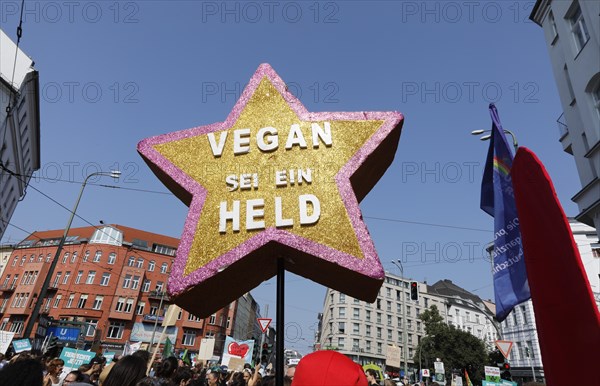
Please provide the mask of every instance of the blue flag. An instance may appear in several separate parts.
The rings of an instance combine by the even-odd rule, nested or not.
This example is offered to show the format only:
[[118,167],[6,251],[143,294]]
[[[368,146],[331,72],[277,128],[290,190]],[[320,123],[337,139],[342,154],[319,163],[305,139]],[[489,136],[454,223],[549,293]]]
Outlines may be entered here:
[[492,102],[489,108],[492,121],[492,129],[489,148],[482,183],[480,208],[494,217],[494,247],[492,253],[493,275],[496,309],[496,317],[499,321],[503,321],[515,306],[531,298],[527,277],[518,218],[510,172],[512,167],[513,155],[502,127],[496,108]]

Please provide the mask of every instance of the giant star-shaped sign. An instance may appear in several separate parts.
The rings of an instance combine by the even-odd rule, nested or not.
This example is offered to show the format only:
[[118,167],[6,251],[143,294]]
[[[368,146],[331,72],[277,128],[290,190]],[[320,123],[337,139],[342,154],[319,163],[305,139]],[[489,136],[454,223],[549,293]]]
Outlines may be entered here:
[[311,113],[288,91],[284,82],[268,64],[259,67],[226,120],[222,122],[149,138],[139,143],[138,151],[165,185],[190,207],[184,230],[168,284],[168,290],[177,304],[201,316],[207,316],[276,274],[277,259],[285,258],[285,269],[363,300],[374,301],[385,276],[357,204],[370,190],[392,162],[398,143],[403,117],[398,112],[339,112]]

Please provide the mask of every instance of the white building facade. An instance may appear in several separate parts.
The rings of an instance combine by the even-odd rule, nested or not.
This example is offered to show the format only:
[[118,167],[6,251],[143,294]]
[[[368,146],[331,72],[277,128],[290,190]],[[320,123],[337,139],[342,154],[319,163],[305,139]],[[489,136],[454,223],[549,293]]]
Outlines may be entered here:
[[[419,342],[425,335],[425,326],[419,318],[421,313],[435,305],[446,322],[483,339],[490,348],[497,336],[495,328],[490,320],[492,312],[486,311],[481,299],[471,294],[479,302],[473,307],[473,302],[449,295],[443,296],[432,292],[433,286],[418,282],[419,292],[419,301],[411,300],[409,287],[411,280],[387,273],[378,297],[374,303],[367,303],[331,289],[327,290],[316,340],[316,349],[331,349],[336,350],[362,365],[372,363],[384,368],[386,361],[386,354],[388,347],[393,346],[400,348],[400,363],[387,365],[388,373],[395,377],[399,369],[404,369],[405,357],[409,374],[418,369],[420,364],[413,362]],[[434,358],[430,358],[423,352],[422,367],[431,367]],[[406,311],[406,329],[404,329],[405,315]]]
[[33,69],[33,62],[24,52],[17,48],[15,43],[0,29],[0,178],[0,238],[2,237],[16,208],[18,202],[24,197],[26,188],[33,172],[40,168],[40,132],[39,83],[38,72]]
[[600,238],[600,182],[598,176],[600,165],[600,8],[600,2],[592,0],[573,0],[567,1],[537,0],[529,18],[542,27],[547,45],[563,111],[558,120],[560,133],[560,140],[565,151],[574,157],[582,188],[572,199],[578,205],[580,212],[575,219],[597,229],[597,238]]
[[[535,371],[537,381],[543,380],[543,360],[541,355],[532,300],[530,300],[515,307],[501,325],[504,339],[514,343],[508,359],[512,367],[511,373],[515,379],[526,381],[534,380],[531,372]],[[598,307],[600,310],[600,245],[597,241],[597,235],[595,229],[574,219],[569,219],[570,226],[581,257],[584,268]]]

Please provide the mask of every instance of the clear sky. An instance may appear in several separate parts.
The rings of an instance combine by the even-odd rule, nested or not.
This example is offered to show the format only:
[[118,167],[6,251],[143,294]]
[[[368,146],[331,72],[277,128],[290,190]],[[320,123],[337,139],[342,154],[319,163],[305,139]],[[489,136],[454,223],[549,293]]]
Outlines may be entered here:
[[[83,197],[74,226],[97,225],[101,220],[176,237],[180,237],[188,208],[167,191],[137,154],[135,145],[144,138],[225,120],[246,83],[260,63],[269,62],[310,111],[401,111],[406,118],[394,164],[360,205],[385,270],[399,274],[391,260],[403,259],[405,276],[430,283],[446,278],[486,299],[494,299],[489,261],[484,258],[484,247],[492,238],[493,219],[479,209],[480,182],[488,144],[469,134],[471,130],[491,128],[487,103],[496,102],[504,128],[514,131],[520,144],[534,150],[547,167],[568,217],[578,213],[570,198],[581,188],[573,159],[561,149],[556,119],[562,113],[541,27],[527,20],[534,2],[358,1],[233,2],[191,1],[26,1],[21,48],[34,59],[41,81],[41,169],[35,175],[1,242],[13,243],[25,238],[30,231],[64,228],[69,213],[40,192],[71,209],[85,174],[120,167],[124,177],[114,184],[118,189],[89,185]],[[287,274],[286,300],[287,346],[307,353],[323,303],[325,288],[301,277]],[[20,1],[0,2],[0,27],[15,40]],[[275,316],[275,278],[251,292],[263,309],[269,303],[269,316]],[[107,177],[97,183],[113,184]]]

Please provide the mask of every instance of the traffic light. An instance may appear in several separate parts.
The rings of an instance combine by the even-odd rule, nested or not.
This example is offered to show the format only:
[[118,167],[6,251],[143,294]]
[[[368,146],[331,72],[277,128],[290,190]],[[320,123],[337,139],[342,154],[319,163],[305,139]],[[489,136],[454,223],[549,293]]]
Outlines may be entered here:
[[261,362],[265,363],[269,361],[272,351],[272,344],[264,343],[263,343],[262,347],[261,358]]
[[411,299],[412,300],[418,301],[419,297],[418,284],[418,282],[414,281],[410,283],[410,287]]
[[502,365],[501,379],[506,380],[512,380],[511,374],[510,371],[510,365],[508,362],[504,362]]

